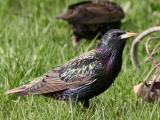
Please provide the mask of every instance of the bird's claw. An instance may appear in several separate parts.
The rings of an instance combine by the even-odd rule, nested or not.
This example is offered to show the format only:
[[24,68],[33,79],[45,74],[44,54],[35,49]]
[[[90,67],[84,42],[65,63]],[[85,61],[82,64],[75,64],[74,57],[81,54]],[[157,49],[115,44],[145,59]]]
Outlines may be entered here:
[[78,37],[76,35],[72,35],[72,43],[73,47],[76,47],[78,44]]

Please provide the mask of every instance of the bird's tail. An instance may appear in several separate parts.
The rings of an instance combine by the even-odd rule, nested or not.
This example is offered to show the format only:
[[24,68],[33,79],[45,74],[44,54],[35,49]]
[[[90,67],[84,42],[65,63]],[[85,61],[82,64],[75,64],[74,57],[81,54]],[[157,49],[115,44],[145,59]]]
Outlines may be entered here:
[[8,95],[9,94],[13,94],[17,93],[19,95],[24,96],[22,95],[26,95],[30,94],[28,93],[33,94],[31,91],[36,88],[39,88],[36,86],[40,86],[42,78],[41,80],[41,77],[40,77],[38,78],[37,78],[31,82],[22,86],[12,89],[9,90],[4,93],[4,94]]
[[65,12],[55,17],[57,19],[68,20],[72,20],[75,16],[75,14],[71,14],[70,12]]
[[63,19],[62,15],[60,15],[58,16],[53,17],[56,19]]
[[63,14],[55,17],[54,18],[58,19],[67,20],[68,18],[66,14]]
[[26,95],[23,93],[26,93],[26,89],[25,84],[24,86],[16,87],[18,88],[11,89],[5,92],[5,95],[11,94],[15,94],[16,93],[20,95]]

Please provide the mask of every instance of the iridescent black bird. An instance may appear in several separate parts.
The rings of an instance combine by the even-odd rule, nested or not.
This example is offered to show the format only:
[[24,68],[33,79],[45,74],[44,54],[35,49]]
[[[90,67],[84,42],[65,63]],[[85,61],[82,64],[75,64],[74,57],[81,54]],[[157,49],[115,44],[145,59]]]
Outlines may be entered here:
[[82,102],[85,107],[89,107],[89,100],[93,97],[98,95],[106,90],[113,82],[118,75],[121,69],[122,63],[122,55],[125,44],[128,37],[135,36],[135,33],[127,33],[121,30],[115,29],[116,30],[107,31],[109,32],[105,33],[96,49],[92,50],[89,52],[85,54],[83,54],[73,59],[66,63],[59,66],[40,77],[35,80],[32,82],[23,86],[7,91],[6,94],[17,93],[20,95],[39,94],[52,97],[59,100],[63,100],[67,101],[69,100],[73,102],[79,101]]
[[61,15],[56,18],[61,19],[68,21],[68,22],[71,26],[72,29],[73,27],[72,43],[75,47],[81,38],[92,39],[96,37],[97,34],[100,39],[104,33],[108,30],[120,28],[121,24],[121,21],[124,17],[124,13],[121,7],[114,2],[113,2],[106,0],[105,1],[103,0],[96,2],[92,0],[93,1],[85,1],[70,5],[67,11]]

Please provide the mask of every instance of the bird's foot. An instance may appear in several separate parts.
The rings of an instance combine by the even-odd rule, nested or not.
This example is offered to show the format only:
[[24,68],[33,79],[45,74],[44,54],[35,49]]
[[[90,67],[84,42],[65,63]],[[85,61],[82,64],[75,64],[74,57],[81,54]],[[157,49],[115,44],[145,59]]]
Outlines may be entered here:
[[73,98],[72,100],[72,97],[69,97],[68,101],[69,103],[70,109],[69,113],[73,113],[73,109],[76,104],[76,102]]
[[79,40],[77,36],[76,35],[72,35],[72,43],[73,47],[76,47],[78,44]]
[[81,102],[83,103],[82,104],[84,108],[89,108],[89,100],[85,100]]

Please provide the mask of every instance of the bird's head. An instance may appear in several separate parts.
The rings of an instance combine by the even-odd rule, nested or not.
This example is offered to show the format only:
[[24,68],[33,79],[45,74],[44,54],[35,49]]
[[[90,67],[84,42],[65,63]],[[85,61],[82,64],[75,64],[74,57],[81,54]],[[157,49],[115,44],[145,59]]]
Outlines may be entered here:
[[101,39],[99,45],[98,43],[98,48],[103,50],[112,51],[118,51],[116,50],[120,51],[123,50],[124,47],[127,39],[129,38],[137,35],[137,33],[129,32],[125,32],[119,29],[113,29],[109,31],[104,34]]

